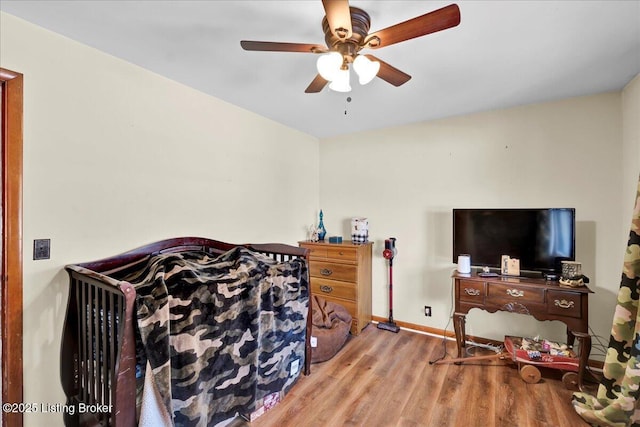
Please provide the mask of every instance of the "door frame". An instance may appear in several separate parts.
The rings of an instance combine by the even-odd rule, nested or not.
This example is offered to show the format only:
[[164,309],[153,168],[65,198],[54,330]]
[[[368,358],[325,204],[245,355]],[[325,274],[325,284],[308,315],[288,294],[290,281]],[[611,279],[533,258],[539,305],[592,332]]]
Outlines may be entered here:
[[[2,237],[3,241],[2,260],[2,290],[1,295],[2,349],[2,403],[23,403],[23,233],[22,229],[23,173],[23,75],[0,67],[0,85],[2,85],[2,125],[0,130],[2,145],[2,169],[1,174],[2,196]],[[9,413],[2,410],[2,426],[23,426],[23,418],[21,413]]]

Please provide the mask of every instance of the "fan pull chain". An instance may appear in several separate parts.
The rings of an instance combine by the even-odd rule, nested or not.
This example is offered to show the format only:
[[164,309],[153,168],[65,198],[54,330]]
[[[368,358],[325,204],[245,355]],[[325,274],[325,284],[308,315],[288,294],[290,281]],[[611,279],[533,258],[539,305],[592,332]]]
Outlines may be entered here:
[[347,97],[346,100],[345,105],[345,109],[344,113],[346,116],[348,112],[347,108],[347,104],[351,102],[351,97]]

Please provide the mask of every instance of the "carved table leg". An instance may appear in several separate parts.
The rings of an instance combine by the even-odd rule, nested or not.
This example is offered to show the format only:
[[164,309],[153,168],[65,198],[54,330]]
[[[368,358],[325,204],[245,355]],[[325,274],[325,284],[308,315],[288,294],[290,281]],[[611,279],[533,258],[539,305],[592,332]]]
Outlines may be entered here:
[[577,338],[580,352],[579,355],[578,383],[579,391],[583,391],[583,382],[585,370],[587,366],[590,354],[591,348],[591,337],[588,333],[576,332],[571,333]]
[[461,313],[456,312],[453,316],[454,330],[455,331],[457,348],[458,352],[457,357],[462,359],[463,355],[463,348],[465,347],[466,335],[465,329],[466,315]]
[[568,326],[566,329],[567,337],[567,344],[569,347],[573,347],[575,340],[575,336]]

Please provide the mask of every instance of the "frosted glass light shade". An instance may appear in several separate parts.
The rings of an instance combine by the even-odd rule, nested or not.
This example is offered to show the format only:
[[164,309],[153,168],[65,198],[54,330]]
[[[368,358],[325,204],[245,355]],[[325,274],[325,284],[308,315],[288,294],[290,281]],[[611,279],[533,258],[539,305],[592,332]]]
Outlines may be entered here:
[[347,69],[341,70],[340,69],[336,74],[333,81],[330,82],[329,89],[339,92],[347,92],[351,91],[349,70]]
[[317,69],[319,74],[326,80],[330,82],[334,80],[341,67],[343,63],[343,59],[342,55],[338,52],[330,52],[320,56],[317,61]]
[[380,63],[377,61],[372,61],[365,56],[359,54],[353,62],[353,67],[359,78],[359,83],[362,85],[369,83],[377,74],[380,68]]

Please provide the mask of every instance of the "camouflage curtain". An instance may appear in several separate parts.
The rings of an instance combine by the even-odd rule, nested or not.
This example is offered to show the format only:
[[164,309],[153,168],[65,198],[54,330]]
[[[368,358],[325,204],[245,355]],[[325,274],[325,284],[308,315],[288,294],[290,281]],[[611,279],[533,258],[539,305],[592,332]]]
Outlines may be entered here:
[[586,393],[574,393],[573,402],[576,411],[589,423],[594,426],[640,426],[640,414],[638,400],[640,393],[640,314],[638,310],[640,277],[640,183],[639,181],[628,244],[625,255],[621,283],[618,295],[609,344],[603,367],[603,377],[598,387],[596,397]]

